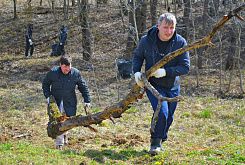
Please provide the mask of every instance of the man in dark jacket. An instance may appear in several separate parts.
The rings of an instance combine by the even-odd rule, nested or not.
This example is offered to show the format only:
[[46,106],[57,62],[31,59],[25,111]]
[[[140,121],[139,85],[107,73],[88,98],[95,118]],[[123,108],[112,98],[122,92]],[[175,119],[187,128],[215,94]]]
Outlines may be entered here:
[[[33,56],[34,46],[32,38],[32,34],[33,26],[32,24],[29,24],[26,31],[25,36],[26,43],[25,50],[25,57],[32,56],[32,54]],[[29,49],[30,51],[30,56],[29,53]]]
[[[159,17],[157,25],[153,27],[148,31],[147,35],[143,36],[134,52],[133,61],[133,70],[135,77],[135,82],[141,87],[145,87],[141,78],[141,68],[145,60],[145,72],[149,69],[160,60],[167,54],[172,52],[187,45],[186,40],[175,31],[176,25],[176,19],[174,15],[170,13],[165,13]],[[164,67],[159,69],[150,76],[149,81],[160,94],[164,97],[168,97],[172,98],[178,96],[180,92],[180,83],[179,76],[189,73],[190,62],[189,58],[189,54],[190,53],[186,52],[167,63]],[[177,102],[170,102],[162,101],[161,107],[157,122],[154,131],[151,132],[151,139],[150,154],[154,155],[157,154],[163,150],[162,146],[162,142],[167,140],[168,131],[173,121],[173,117],[175,110],[177,106]],[[147,90],[146,92],[149,99],[151,103],[153,110],[155,111],[157,106],[158,100],[151,92]]]
[[[77,86],[83,97],[84,101],[84,107],[90,107],[90,103],[91,101],[89,91],[87,84],[83,78],[80,73],[80,71],[73,67],[71,67],[71,58],[66,56],[62,56],[60,59],[60,66],[56,66],[49,71],[46,75],[43,81],[42,86],[43,91],[44,95],[47,99],[48,105],[49,103],[49,98],[51,95],[54,96],[56,102],[59,109],[61,113],[65,113],[68,117],[70,116],[74,116],[76,115],[77,107],[77,99],[75,91],[76,87]],[[67,143],[67,138],[66,134],[62,134],[56,138],[56,148],[61,149],[64,144]]]

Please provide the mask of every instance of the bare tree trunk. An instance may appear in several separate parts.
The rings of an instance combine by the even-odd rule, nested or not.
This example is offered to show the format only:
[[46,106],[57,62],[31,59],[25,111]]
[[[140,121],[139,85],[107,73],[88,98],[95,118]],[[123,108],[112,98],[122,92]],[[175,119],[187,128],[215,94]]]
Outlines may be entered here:
[[44,1],[40,0],[39,5],[42,6],[42,2]]
[[152,26],[156,24],[157,22],[157,8],[158,0],[150,0],[150,7],[151,21]]
[[235,60],[234,55],[236,51],[236,39],[237,41],[236,37],[236,33],[233,28],[229,30],[230,34],[230,46],[227,58],[226,59],[226,64],[225,69],[227,70],[231,70],[235,68]]
[[133,50],[136,46],[139,40],[139,37],[142,35],[146,28],[146,10],[147,8],[146,1],[137,0],[137,4],[136,5],[136,0],[131,0],[129,4],[129,29],[127,43],[126,49],[124,57],[126,59],[131,59],[131,55]]
[[164,0],[165,4],[165,9],[167,9],[168,11],[169,7],[169,1],[168,0]]
[[191,6],[190,8],[191,4],[191,0],[184,0],[184,11],[183,18],[185,26],[185,31],[184,29],[183,37],[187,40],[188,40],[190,36],[189,35],[190,31],[189,31],[191,19],[190,21],[190,12],[191,12],[190,10]]
[[49,5],[52,11],[52,13],[55,21],[56,20],[57,20],[56,16],[55,7],[55,0],[48,0]]
[[139,39],[142,36],[146,29],[146,17],[147,5],[146,0],[142,1],[143,0],[138,0],[137,3],[137,7],[135,3],[136,8],[135,12],[136,11],[135,15],[136,13],[135,17],[136,15],[136,24],[138,36],[136,39],[137,39],[136,41],[138,44]]
[[76,5],[75,0],[71,0],[72,6],[74,7]]
[[223,62],[222,58],[223,60],[222,55],[222,42],[221,38],[222,38],[220,31],[218,34],[219,42],[219,55],[220,59],[219,57],[220,61],[220,71],[219,75],[220,81],[219,85],[220,85],[219,91],[222,92],[222,74],[223,66]]
[[125,1],[124,0],[120,0],[119,5],[120,10],[120,14],[123,26],[124,27],[126,27],[124,20],[124,16],[126,15],[127,17],[128,14],[127,5]]
[[[199,87],[199,69],[197,65],[198,61],[198,56],[197,49],[194,49],[195,61],[196,65],[195,63],[196,78],[196,87]],[[193,41],[197,40],[196,39],[196,30],[193,16],[192,11],[192,3],[190,3],[190,15],[191,25],[193,28]]]
[[83,55],[83,59],[86,61],[90,61],[93,52],[92,51],[92,46],[93,42],[92,39],[92,35],[90,31],[88,19],[88,0],[78,0],[79,8],[79,18],[82,29],[82,39]]
[[69,5],[69,0],[64,0],[63,3],[63,10],[64,16],[64,20],[67,20],[68,19]]
[[[203,21],[201,33],[204,35],[206,32],[207,27],[208,13],[208,6],[209,0],[204,0],[203,5],[203,14],[202,19]],[[199,69],[203,68],[203,58],[206,48],[207,47],[204,47],[198,50],[198,62],[197,64]]]
[[127,43],[124,57],[125,59],[129,59],[131,58],[131,54],[136,45],[136,31],[137,31],[135,27],[136,24],[134,20],[135,20],[135,17],[134,12],[135,14],[134,7],[134,1],[136,0],[131,0],[128,5],[129,11],[129,16],[128,14],[129,19],[128,32]]
[[242,69],[240,64],[241,54],[241,29],[240,25],[236,24],[238,25],[238,31],[237,35],[238,33],[237,40],[237,56],[238,64],[239,74],[240,84],[240,88],[242,93],[245,93],[243,86],[243,80],[242,82],[243,78],[241,77],[243,77],[241,69]]
[[136,16],[137,18],[136,13],[137,15],[136,10],[136,4],[135,0],[133,0],[133,10],[132,8],[133,14],[133,22],[135,31],[135,35],[136,43],[135,44],[136,46],[139,40],[138,25],[137,27],[138,23],[137,25],[137,20]]
[[17,6],[17,0],[13,0],[14,6],[14,19],[15,19],[19,18],[17,16],[17,8],[16,10]]

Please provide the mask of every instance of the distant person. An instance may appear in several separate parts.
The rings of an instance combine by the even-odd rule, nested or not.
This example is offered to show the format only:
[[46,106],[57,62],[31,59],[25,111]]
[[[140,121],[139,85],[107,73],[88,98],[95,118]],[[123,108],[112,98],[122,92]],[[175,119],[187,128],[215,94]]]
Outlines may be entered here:
[[63,24],[60,29],[59,40],[59,44],[61,55],[64,55],[65,53],[64,45],[66,44],[67,34],[67,29]]
[[65,55],[65,49],[64,47],[66,43],[68,30],[67,29],[63,24],[60,28],[59,33],[58,39],[59,39],[58,43],[56,43],[52,45],[52,49],[51,56],[56,56]]
[[[43,94],[47,99],[48,105],[49,103],[49,97],[52,95],[55,99],[61,113],[65,113],[68,117],[77,115],[76,114],[77,108],[77,99],[75,90],[77,86],[79,88],[78,89],[81,93],[83,97],[84,101],[84,107],[89,109],[91,100],[88,87],[86,82],[82,76],[81,75],[79,70],[71,66],[71,58],[67,56],[61,56],[60,61],[60,66],[56,66],[49,71],[46,75],[42,83]],[[55,144],[57,149],[62,149],[64,145],[68,143],[67,133],[65,133],[56,137]]]
[[[134,52],[133,61],[133,70],[136,82],[139,86],[143,88],[144,86],[141,76],[142,75],[141,70],[143,64],[145,61],[145,71],[149,70],[152,66],[165,57],[167,54],[172,52],[187,45],[186,41],[183,37],[176,33],[176,18],[173,14],[169,13],[165,13],[160,16],[158,20],[157,25],[152,27],[148,32],[147,35],[143,36]],[[154,72],[149,79],[149,81],[153,86],[163,97],[167,97],[172,98],[178,96],[180,92],[180,81],[179,76],[183,75],[188,73],[190,65],[189,52],[186,52],[181,55],[175,58],[159,69]],[[157,122],[154,131],[151,132],[151,142],[149,154],[155,155],[163,151],[162,143],[167,140],[169,128],[173,121],[173,117],[177,106],[177,102],[170,102],[164,101],[161,103],[161,107]],[[156,110],[158,102],[157,98],[148,90],[145,91],[154,111]]]
[[33,39],[32,38],[33,24],[28,24],[27,29],[25,35],[26,44],[25,49],[25,57],[31,57],[33,55],[34,47]]

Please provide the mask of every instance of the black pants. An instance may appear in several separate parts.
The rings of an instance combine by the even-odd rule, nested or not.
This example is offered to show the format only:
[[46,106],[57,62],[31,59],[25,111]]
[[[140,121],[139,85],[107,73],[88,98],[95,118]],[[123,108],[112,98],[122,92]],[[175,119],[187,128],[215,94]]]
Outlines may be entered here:
[[30,51],[30,56],[34,55],[33,54],[34,49],[34,45],[32,45],[34,44],[30,45],[29,40],[26,44],[25,51],[25,56],[27,57],[29,53],[29,49]]

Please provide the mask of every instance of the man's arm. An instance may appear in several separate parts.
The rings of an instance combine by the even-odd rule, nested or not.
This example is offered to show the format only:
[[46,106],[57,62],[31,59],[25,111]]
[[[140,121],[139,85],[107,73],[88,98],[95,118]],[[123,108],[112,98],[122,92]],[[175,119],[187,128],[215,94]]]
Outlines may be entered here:
[[88,87],[86,82],[82,77],[80,73],[78,73],[78,77],[77,81],[78,79],[77,84],[78,88],[82,95],[84,99],[84,103],[90,103],[91,101],[91,100]]
[[50,76],[51,72],[48,72],[45,77],[42,83],[42,87],[44,96],[47,98],[51,95],[51,93],[50,89],[51,83]]
[[144,61],[144,49],[143,42],[144,36],[140,41],[138,45],[134,51],[133,52],[133,71],[134,73],[142,71],[141,70],[141,68]]
[[[186,52],[181,55],[177,57],[173,60],[177,60],[177,65],[173,67],[169,67],[165,68],[166,72],[166,76],[169,77],[174,77],[187,74],[189,71],[190,65],[190,61],[189,52]],[[181,46],[182,47],[186,46],[187,44],[187,43],[184,39],[183,42]]]

